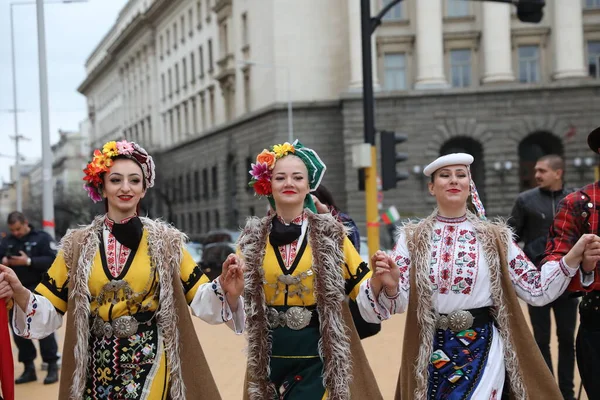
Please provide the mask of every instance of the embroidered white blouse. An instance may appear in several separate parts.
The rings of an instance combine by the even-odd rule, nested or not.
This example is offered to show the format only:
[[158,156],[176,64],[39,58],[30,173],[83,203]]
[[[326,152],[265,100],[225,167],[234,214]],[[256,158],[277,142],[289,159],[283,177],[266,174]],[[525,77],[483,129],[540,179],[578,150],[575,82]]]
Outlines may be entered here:
[[[481,243],[477,239],[473,225],[467,220],[466,216],[458,218],[445,218],[438,215],[432,236],[429,278],[433,292],[432,304],[439,314],[447,314],[453,311],[471,309],[494,305],[491,294],[489,266],[486,261]],[[518,296],[530,305],[541,306],[553,301],[566,289],[572,276],[576,274],[578,268],[571,268],[561,261],[545,263],[541,272],[529,261],[517,244],[513,242],[509,248],[507,260],[510,277]],[[389,318],[392,314],[405,312],[409,304],[411,262],[405,236],[402,232],[393,251],[392,257],[401,271],[398,295],[393,298],[387,297],[382,289],[377,301],[372,301],[374,297],[368,281],[363,284],[358,300],[362,316],[369,322],[376,323]],[[504,381],[504,362],[503,343],[498,332],[494,326],[493,339],[487,364],[481,381],[471,398],[476,399],[490,399],[495,392],[500,398]]]

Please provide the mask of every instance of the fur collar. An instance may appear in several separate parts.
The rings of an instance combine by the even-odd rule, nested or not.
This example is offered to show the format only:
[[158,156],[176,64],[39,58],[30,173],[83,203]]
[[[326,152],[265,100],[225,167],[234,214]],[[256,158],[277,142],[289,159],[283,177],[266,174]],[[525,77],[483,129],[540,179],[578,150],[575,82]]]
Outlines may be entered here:
[[[416,314],[421,329],[420,340],[420,346],[414,368],[416,387],[414,395],[414,399],[427,399],[428,366],[433,349],[432,339],[435,334],[436,315],[433,309],[432,298],[432,291],[429,279],[429,262],[431,255],[431,238],[437,214],[436,209],[430,216],[417,223],[408,224],[403,227],[406,234],[408,247],[415,276],[417,299]],[[506,224],[501,221],[490,222],[481,220],[473,213],[467,211],[467,220],[473,224],[477,237],[483,248],[486,261],[490,268],[491,293],[494,304],[494,315],[497,322],[497,327],[504,343],[504,354],[508,380],[511,386],[511,390],[516,399],[526,399],[526,393],[521,372],[513,343],[510,314],[507,306],[502,288],[502,275],[500,263],[499,251],[507,251],[513,239],[512,233]],[[503,248],[499,249],[496,242],[497,237],[501,238]]]
[[[344,262],[343,243],[347,230],[329,214],[314,214],[306,209],[308,220],[308,241],[312,249],[313,267],[315,274],[314,288],[317,308],[320,318],[321,337],[319,341],[319,351],[324,363],[323,380],[330,400],[346,400],[350,398],[349,387],[352,379],[350,349],[350,338],[342,314],[342,306],[345,299],[345,282],[340,269]],[[261,219],[254,217],[248,219],[246,226],[239,240],[239,248],[245,260],[247,269],[246,273],[245,304],[247,318],[249,399],[260,400],[276,397],[277,389],[269,382],[271,345],[266,309],[267,307],[263,286],[264,275],[263,264],[272,217],[267,216]]]
[[[148,231],[149,255],[152,263],[156,264],[160,282],[159,305],[156,318],[158,326],[163,334],[168,367],[170,374],[170,398],[177,400],[185,400],[185,386],[182,378],[179,347],[179,330],[175,322],[176,314],[173,280],[173,274],[177,272],[182,259],[182,246],[186,239],[185,235],[165,223],[141,217],[144,228]],[[89,360],[88,348],[89,342],[90,293],[88,283],[94,258],[99,248],[99,236],[105,216],[97,216],[91,224],[79,229],[69,231],[62,240],[61,244],[66,264],[70,266],[69,275],[70,282],[69,295],[75,305],[69,312],[74,320],[77,341],[74,349],[75,365],[70,395],[73,400],[81,398],[85,389],[86,373]],[[79,260],[70,259],[73,246],[79,246]]]

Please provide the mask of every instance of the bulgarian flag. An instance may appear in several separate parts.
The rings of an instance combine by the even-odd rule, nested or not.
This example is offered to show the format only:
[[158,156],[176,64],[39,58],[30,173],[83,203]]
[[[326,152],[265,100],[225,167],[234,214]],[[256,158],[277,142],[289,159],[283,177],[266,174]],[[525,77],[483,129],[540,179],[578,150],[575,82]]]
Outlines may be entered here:
[[395,206],[390,206],[386,211],[381,214],[381,219],[385,224],[389,225],[394,223],[400,219],[400,215],[398,211]]
[[6,400],[14,400],[14,368],[12,352],[12,348],[9,331],[9,325],[8,314],[5,299],[0,299],[0,385],[2,393],[0,398]]

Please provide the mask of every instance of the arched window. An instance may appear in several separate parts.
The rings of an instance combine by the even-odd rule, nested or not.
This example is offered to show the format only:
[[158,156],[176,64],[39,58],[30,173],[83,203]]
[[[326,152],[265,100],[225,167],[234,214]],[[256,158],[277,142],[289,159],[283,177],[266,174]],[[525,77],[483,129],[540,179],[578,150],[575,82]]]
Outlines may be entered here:
[[483,154],[483,149],[481,143],[471,138],[465,137],[458,137],[449,140],[440,147],[440,156],[455,153],[466,153],[470,154],[474,157],[474,161],[471,167],[471,173],[481,199],[485,206],[486,199],[485,182],[485,174]]
[[563,156],[564,150],[561,139],[549,132],[536,132],[529,135],[522,140],[519,145],[519,180],[520,192],[537,186],[534,169],[537,160],[544,155],[555,154]]

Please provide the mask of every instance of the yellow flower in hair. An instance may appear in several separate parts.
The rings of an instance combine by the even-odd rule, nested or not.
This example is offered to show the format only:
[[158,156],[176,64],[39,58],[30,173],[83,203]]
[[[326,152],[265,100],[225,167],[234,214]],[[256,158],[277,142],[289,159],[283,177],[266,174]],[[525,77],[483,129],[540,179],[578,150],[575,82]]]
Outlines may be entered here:
[[108,141],[103,147],[102,152],[105,156],[110,157],[114,157],[118,155],[118,150],[117,145],[115,141]]
[[111,167],[113,162],[111,158],[107,156],[103,153],[98,150],[95,150],[94,153],[93,161],[92,162],[99,170],[104,171]]
[[273,151],[276,155],[278,159],[290,153],[294,153],[295,149],[293,145],[288,142],[285,142],[284,144],[278,145],[273,146]]

